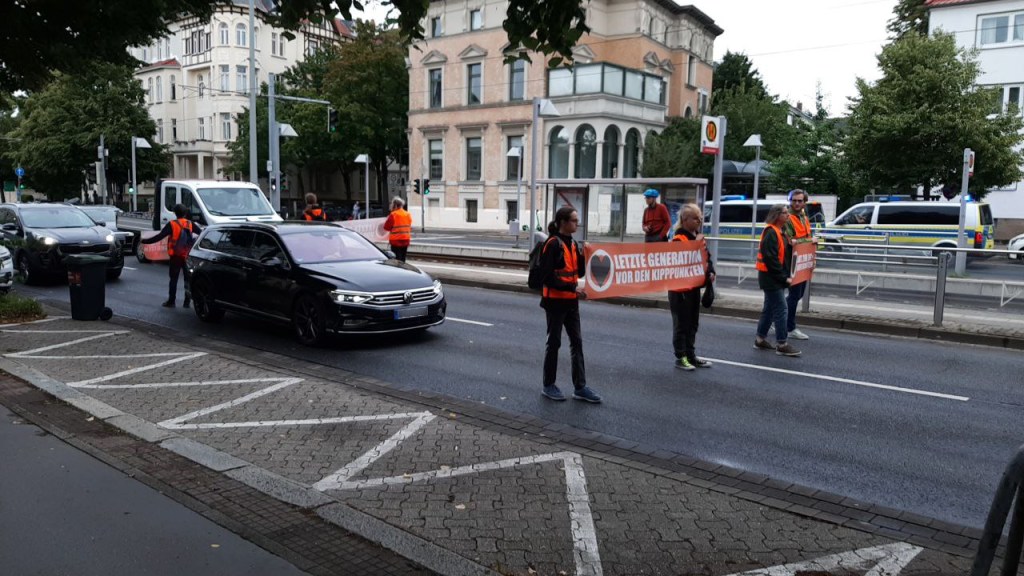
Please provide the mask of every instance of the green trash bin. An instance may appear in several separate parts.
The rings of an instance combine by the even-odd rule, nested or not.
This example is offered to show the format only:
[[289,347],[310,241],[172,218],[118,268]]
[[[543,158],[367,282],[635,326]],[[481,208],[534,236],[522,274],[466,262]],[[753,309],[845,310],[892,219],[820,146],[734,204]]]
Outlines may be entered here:
[[108,320],[112,315],[112,311],[105,306],[105,295],[106,271],[109,258],[105,256],[88,254],[84,255],[69,255],[64,260],[67,270],[70,294],[71,314],[73,319],[78,320],[93,321],[97,319]]

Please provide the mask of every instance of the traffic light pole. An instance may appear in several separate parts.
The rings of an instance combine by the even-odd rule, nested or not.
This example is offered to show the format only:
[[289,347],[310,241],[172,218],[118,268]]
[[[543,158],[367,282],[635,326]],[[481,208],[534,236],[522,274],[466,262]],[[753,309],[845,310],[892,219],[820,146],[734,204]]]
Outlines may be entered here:
[[269,175],[271,183],[271,204],[278,213],[281,209],[281,178],[280,155],[280,126],[276,120],[276,100],[282,100],[326,105],[330,109],[331,103],[326,100],[322,100],[298,97],[276,95],[276,74],[270,73],[268,77],[268,131],[269,135],[268,150],[270,157],[270,166]]

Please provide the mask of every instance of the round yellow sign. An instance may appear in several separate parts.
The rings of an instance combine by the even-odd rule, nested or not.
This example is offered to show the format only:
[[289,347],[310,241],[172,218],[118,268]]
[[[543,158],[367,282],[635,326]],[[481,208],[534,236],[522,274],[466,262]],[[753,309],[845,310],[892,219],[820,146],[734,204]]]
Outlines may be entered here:
[[712,142],[717,139],[717,124],[713,121],[708,121],[706,128],[706,137],[708,141]]

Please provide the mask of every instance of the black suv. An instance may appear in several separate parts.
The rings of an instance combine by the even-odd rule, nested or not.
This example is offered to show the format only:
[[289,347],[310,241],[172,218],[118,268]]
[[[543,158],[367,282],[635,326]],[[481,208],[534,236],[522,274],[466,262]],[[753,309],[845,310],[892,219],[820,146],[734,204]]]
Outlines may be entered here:
[[446,302],[440,281],[384,252],[356,232],[328,222],[221,224],[207,227],[189,254],[186,265],[192,274],[189,290],[196,316],[205,321],[219,321],[227,310],[238,311],[291,324],[298,340],[307,345],[321,344],[328,333],[378,333],[424,329],[444,323]]
[[121,275],[124,263],[120,244],[110,230],[98,225],[88,216],[76,207],[68,205],[43,203],[35,204],[0,203],[0,231],[5,242],[14,256],[15,267],[27,284],[35,284],[44,277],[62,277],[66,272],[64,257],[74,254],[95,254],[109,257],[107,279],[116,279]]

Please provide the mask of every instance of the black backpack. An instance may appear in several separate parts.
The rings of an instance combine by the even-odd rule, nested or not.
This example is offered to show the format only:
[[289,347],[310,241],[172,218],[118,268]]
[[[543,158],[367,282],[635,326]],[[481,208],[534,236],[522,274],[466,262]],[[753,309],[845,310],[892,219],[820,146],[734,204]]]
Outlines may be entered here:
[[545,273],[541,265],[541,260],[544,248],[549,241],[553,239],[561,243],[557,237],[553,236],[545,240],[536,242],[534,247],[529,254],[528,279],[528,288],[539,291],[543,289],[544,285]]

